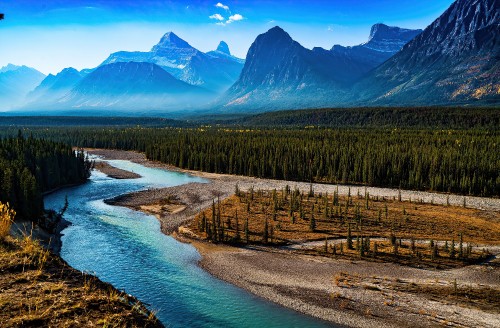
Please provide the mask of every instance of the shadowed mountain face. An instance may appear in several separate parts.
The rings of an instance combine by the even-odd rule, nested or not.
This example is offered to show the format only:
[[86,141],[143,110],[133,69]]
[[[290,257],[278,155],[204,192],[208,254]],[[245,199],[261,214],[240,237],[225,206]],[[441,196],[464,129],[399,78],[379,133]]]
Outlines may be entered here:
[[277,26],[267,32],[258,36],[248,51],[246,62],[239,79],[228,91],[220,101],[225,108],[238,108],[242,110],[248,110],[270,108],[280,108],[290,106],[300,107],[312,102],[322,101],[323,95],[339,88],[340,82],[335,77],[335,68],[329,61],[328,51],[321,49],[314,51],[308,50],[292,39],[285,31]]
[[202,87],[215,92],[223,92],[236,81],[241,71],[243,64],[241,60],[230,55],[228,46],[222,47],[223,51],[217,51],[226,56],[215,56],[210,53],[206,54],[194,48],[172,32],[168,32],[162,37],[158,44],[153,47],[150,52],[126,52],[124,51],[111,54],[101,65],[122,62],[146,62],[155,64],[161,67],[178,79],[190,84]]
[[120,62],[101,66],[83,78],[60,102],[62,107],[91,108],[143,109],[152,108],[163,108],[168,111],[169,106],[174,107],[182,105],[189,107],[200,102],[205,102],[210,94],[207,90],[194,86],[178,80],[159,66],[151,63],[138,63],[132,62],[124,63]]
[[228,91],[221,101],[222,106],[228,109],[237,107],[244,109],[260,108],[265,109],[290,108],[324,106],[334,102],[340,102],[348,96],[346,89],[365,74],[387,59],[400,49],[401,45],[420,33],[420,30],[408,30],[377,24],[372,29],[370,40],[365,44],[354,47],[334,46],[330,51],[320,48],[308,50],[295,41],[284,31],[280,28],[276,27],[259,36],[252,45],[248,53],[245,65],[239,79]]
[[0,110],[7,110],[13,107],[17,107],[24,103],[26,95],[38,85],[45,77],[45,75],[35,69],[25,66],[18,66],[10,64],[0,69]]
[[353,103],[414,105],[474,103],[478,101],[485,103],[498,103],[500,96],[500,18],[499,0],[458,0],[444,13],[412,41],[405,45],[402,50],[374,71],[354,88]]
[[450,104],[498,103],[500,99],[500,23],[499,0],[458,0],[441,16],[422,32],[377,24],[372,27],[368,42],[354,47],[335,46],[329,51],[319,48],[309,50],[292,40],[286,32],[276,27],[257,37],[250,49],[240,78],[217,103],[218,109],[231,110],[261,111],[285,108],[381,105],[416,106]]

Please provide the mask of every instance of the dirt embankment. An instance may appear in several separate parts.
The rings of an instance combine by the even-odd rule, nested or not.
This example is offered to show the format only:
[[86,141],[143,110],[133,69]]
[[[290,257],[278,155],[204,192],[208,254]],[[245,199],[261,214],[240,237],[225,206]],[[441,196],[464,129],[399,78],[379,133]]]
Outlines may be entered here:
[[2,327],[109,327],[164,327],[151,312],[135,298],[92,276],[73,269],[57,256],[44,249],[35,241],[30,238],[18,239],[9,238],[0,241],[0,320]]

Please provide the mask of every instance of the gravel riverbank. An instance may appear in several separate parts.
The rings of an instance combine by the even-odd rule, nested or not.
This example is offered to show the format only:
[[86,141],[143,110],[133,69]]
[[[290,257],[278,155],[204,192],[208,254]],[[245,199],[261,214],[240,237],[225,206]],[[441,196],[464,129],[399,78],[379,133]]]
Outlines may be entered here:
[[[203,256],[200,265],[215,276],[245,289],[259,296],[301,312],[343,325],[357,327],[400,327],[404,326],[421,327],[444,326],[463,327],[500,327],[500,311],[491,305],[486,295],[497,295],[500,288],[500,265],[498,247],[494,251],[494,257],[487,263],[460,268],[440,271],[407,267],[390,263],[378,263],[359,260],[348,260],[294,254],[293,250],[268,247],[255,247],[239,248],[215,245],[187,238],[190,234],[186,227],[181,227],[177,238],[194,244]],[[144,165],[189,173],[207,179],[209,183],[193,183],[176,187],[148,190],[120,196],[106,202],[112,204],[150,212],[158,217],[165,233],[173,233],[202,209],[209,207],[215,198],[223,199],[234,193],[236,183],[241,190],[256,189],[281,189],[287,185],[308,192],[310,183],[283,181],[188,171],[149,161],[141,153],[109,150],[86,150],[105,159],[125,159]],[[352,195],[364,194],[365,190],[372,196],[395,198],[401,193],[401,199],[430,203],[463,205],[464,197],[460,196],[385,188],[313,184],[314,191],[332,194],[338,186],[339,193],[345,195],[350,191]],[[473,197],[466,196],[465,200],[468,207],[487,210],[495,220],[500,220],[500,199]],[[183,211],[149,211],[143,207],[159,204],[166,198],[184,206]],[[458,290],[468,289],[483,295],[483,300],[464,302],[454,297]]]

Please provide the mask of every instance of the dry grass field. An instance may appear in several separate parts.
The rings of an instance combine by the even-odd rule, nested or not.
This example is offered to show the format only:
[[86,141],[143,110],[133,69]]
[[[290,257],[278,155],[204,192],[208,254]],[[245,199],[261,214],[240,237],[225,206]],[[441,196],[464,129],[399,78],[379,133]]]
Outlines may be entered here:
[[421,202],[417,199],[410,201],[401,201],[397,197],[391,198],[371,197],[368,193],[347,196],[331,195],[316,193],[312,190],[308,193],[303,193],[286,188],[279,191],[250,190],[246,192],[241,191],[197,215],[190,227],[200,238],[218,242],[230,243],[278,245],[302,245],[311,247],[295,247],[295,251],[328,256],[361,257],[374,260],[448,268],[481,261],[489,256],[487,248],[491,246],[500,245],[500,214],[496,212],[467,208],[467,204],[460,206],[437,205]]

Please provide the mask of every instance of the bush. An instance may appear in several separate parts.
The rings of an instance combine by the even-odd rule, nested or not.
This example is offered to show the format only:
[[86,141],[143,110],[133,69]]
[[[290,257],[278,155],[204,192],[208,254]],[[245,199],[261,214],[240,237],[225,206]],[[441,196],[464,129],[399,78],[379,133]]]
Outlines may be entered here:
[[15,211],[11,209],[10,208],[8,203],[4,204],[0,202],[0,239],[4,239],[9,233],[10,232],[10,228],[13,222],[15,214]]

